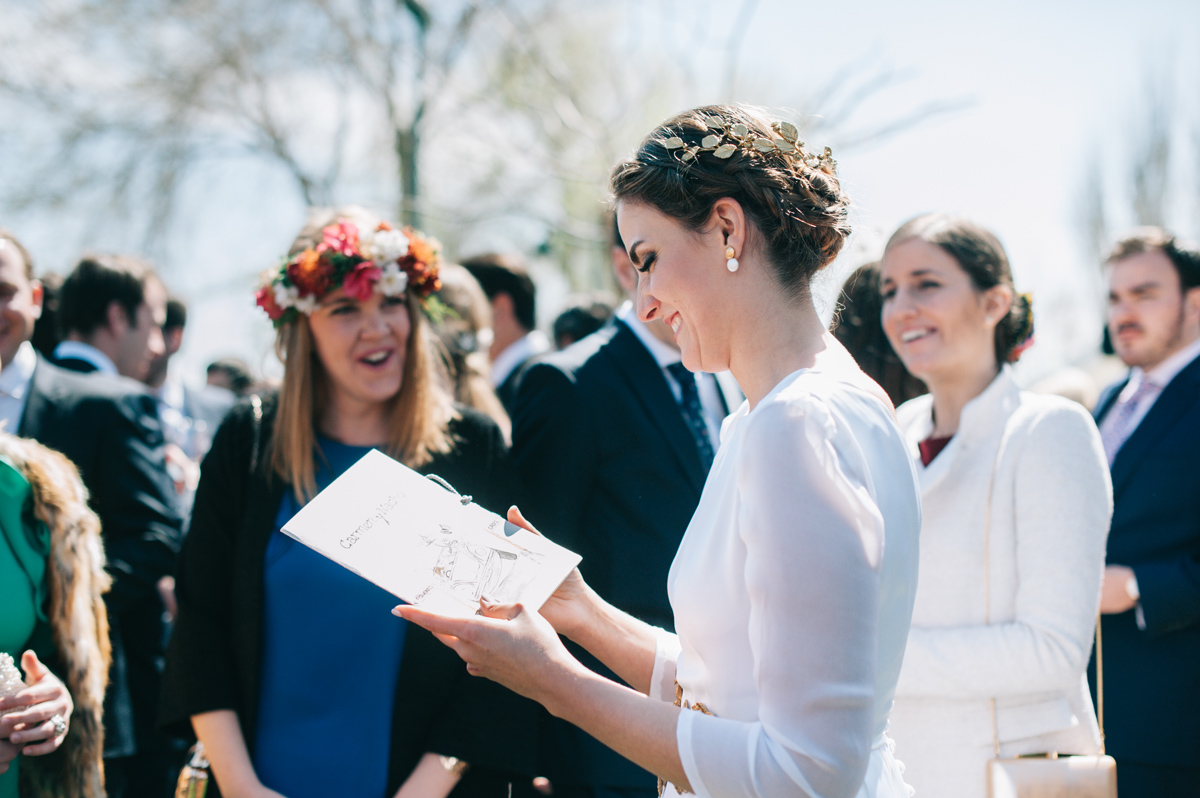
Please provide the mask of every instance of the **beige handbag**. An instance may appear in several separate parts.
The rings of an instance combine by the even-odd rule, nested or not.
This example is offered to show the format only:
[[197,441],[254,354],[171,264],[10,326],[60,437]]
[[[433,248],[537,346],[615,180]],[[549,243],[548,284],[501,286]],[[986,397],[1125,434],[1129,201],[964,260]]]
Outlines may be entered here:
[[[987,798],[1117,798],[1116,761],[1104,753],[1104,725],[1102,643],[1100,618],[1097,614],[1095,639],[1097,671],[1097,712],[1100,735],[1100,752],[1096,755],[1059,755],[1055,752],[1006,758],[1001,758],[996,715],[996,699],[990,699],[994,751],[994,758],[986,762]],[[990,623],[990,527],[992,496],[996,470],[1000,457],[998,452],[994,465],[987,499],[984,542],[985,564],[985,623]]]

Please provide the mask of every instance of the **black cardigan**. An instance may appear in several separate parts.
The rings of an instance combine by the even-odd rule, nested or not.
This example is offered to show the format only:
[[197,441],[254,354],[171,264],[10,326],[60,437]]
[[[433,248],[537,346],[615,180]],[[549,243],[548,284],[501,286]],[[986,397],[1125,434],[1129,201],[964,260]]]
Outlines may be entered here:
[[[226,708],[236,711],[248,747],[253,750],[262,649],[264,555],[287,484],[269,471],[266,462],[277,403],[270,397],[263,404],[261,423],[256,421],[249,402],[234,409],[219,430],[203,465],[190,528],[179,558],[176,587],[178,613],[166,661],[160,716],[165,727],[190,731],[191,715]],[[423,629],[411,625],[406,637],[394,704],[388,782],[389,795],[395,792],[426,751],[456,757],[472,765],[452,795],[504,795],[506,781],[534,775],[535,705],[490,682],[470,677],[458,656]],[[497,425],[479,413],[459,407],[461,418],[450,425],[459,445],[450,454],[437,457],[419,471],[437,474],[485,507],[502,513],[512,499],[506,447]],[[352,700],[353,680],[330,667],[329,701]],[[297,757],[320,756],[320,751],[296,751]],[[257,464],[251,472],[252,453],[258,448]],[[337,652],[324,652],[332,660]]]

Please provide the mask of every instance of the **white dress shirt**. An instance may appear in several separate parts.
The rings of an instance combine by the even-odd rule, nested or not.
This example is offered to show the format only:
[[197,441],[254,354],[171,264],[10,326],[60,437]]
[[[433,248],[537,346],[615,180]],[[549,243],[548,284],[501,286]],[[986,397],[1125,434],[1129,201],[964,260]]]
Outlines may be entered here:
[[519,367],[528,359],[549,351],[551,345],[545,334],[538,330],[533,330],[504,349],[492,363],[491,372],[491,380],[493,387],[498,387]]
[[[1125,428],[1122,432],[1124,440],[1128,438],[1149,412],[1162,392],[1179,373],[1200,355],[1200,337],[1150,370],[1134,367],[1131,371],[1129,380],[1117,398],[1113,408],[1135,395],[1144,383],[1149,383],[1150,387],[1138,400],[1137,406],[1126,415]],[[1101,422],[1100,427],[1102,435],[1107,438],[1114,433],[1113,426],[1120,422],[1119,414],[1109,411]]]
[[[669,371],[668,366],[681,362],[680,352],[656,337],[637,317],[631,302],[625,301],[616,312],[616,317],[630,328],[658,364],[677,403],[682,403],[682,388],[673,374]],[[693,374],[697,384],[698,393],[714,451],[719,444],[721,426],[725,418],[735,407],[727,406],[715,375],[705,372]]]
[[176,377],[168,375],[161,386],[151,394],[155,397],[159,418],[166,442],[176,445],[190,457],[197,460],[202,453],[196,453],[192,440],[195,431],[193,421],[190,417],[186,405],[186,396],[183,383]]
[[114,376],[119,376],[118,369],[110,358],[102,351],[88,344],[79,341],[65,340],[58,344],[54,352],[54,359],[59,360],[72,358],[84,360],[96,367],[97,371]]
[[0,429],[16,435],[26,403],[29,386],[37,363],[37,356],[30,342],[26,341],[19,346],[16,354],[10,363],[4,363],[0,375]]
[[746,401],[725,423],[715,461],[671,569],[667,584],[679,636],[660,631],[650,696],[674,701],[676,679],[687,702],[702,702],[714,715],[684,710],[677,720],[676,738],[683,767],[696,796],[843,796],[908,798],[885,728],[903,656],[916,587],[920,507],[913,465],[890,408],[841,347],[820,355],[816,367],[790,374],[751,410]]

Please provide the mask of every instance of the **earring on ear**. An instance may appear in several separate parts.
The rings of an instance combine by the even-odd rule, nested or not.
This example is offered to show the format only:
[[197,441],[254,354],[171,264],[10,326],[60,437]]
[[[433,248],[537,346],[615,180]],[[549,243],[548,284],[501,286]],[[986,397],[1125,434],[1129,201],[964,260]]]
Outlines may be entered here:
[[736,272],[740,266],[739,262],[735,256],[735,252],[732,246],[727,246],[724,253],[727,260],[727,268],[729,272]]

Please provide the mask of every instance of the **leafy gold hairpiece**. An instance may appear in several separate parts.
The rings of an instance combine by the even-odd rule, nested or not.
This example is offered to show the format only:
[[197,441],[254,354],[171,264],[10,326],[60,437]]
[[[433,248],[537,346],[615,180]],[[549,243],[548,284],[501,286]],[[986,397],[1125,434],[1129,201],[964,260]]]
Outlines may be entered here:
[[745,124],[737,123],[730,125],[716,115],[702,115],[694,121],[707,133],[699,145],[687,145],[679,135],[671,135],[661,142],[668,151],[678,151],[678,157],[683,162],[691,162],[700,152],[710,152],[718,159],[728,159],[739,149],[749,152],[767,153],[776,152],[799,159],[811,169],[825,167],[830,174],[836,173],[837,162],[833,159],[831,149],[827,146],[819,156],[805,150],[805,143],[799,139],[799,130],[794,124],[787,122],[776,122],[771,125],[776,136],[768,138],[753,134]]

